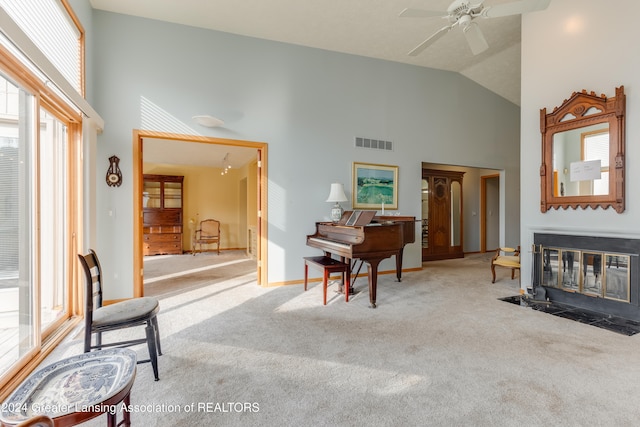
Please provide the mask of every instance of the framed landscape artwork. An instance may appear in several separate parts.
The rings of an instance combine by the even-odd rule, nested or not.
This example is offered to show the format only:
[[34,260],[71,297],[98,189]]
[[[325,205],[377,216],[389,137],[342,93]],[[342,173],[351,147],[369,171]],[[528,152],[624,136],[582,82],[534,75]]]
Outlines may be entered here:
[[353,193],[353,209],[372,209],[381,210],[398,208],[398,167],[394,166],[374,164],[360,163],[354,162],[352,178],[353,182],[352,195]]

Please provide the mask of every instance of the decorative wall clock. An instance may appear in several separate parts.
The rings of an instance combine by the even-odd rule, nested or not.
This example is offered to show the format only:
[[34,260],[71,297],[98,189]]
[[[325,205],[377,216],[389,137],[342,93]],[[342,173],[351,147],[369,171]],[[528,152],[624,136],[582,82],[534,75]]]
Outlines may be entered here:
[[109,186],[114,187],[119,187],[122,182],[122,174],[120,169],[118,165],[120,160],[117,156],[113,156],[109,158],[110,165],[107,171],[106,177],[106,181]]

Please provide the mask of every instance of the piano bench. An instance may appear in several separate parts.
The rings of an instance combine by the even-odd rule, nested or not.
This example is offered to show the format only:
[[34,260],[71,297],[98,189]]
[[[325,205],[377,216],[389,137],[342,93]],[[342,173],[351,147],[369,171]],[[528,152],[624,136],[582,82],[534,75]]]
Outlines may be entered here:
[[315,256],[313,257],[304,257],[305,262],[304,277],[304,290],[307,291],[308,273],[308,269],[309,265],[317,267],[323,271],[323,302],[325,306],[327,302],[327,292],[328,280],[331,273],[340,272],[342,275],[344,281],[344,285],[343,289],[345,294],[345,301],[348,302],[350,285],[350,264],[334,259],[329,256]]

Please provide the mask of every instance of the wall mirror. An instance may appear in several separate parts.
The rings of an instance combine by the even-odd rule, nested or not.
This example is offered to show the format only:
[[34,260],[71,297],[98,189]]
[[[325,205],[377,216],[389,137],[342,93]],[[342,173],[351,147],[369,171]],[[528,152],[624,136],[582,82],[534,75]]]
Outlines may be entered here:
[[571,97],[550,113],[544,107],[540,112],[540,121],[542,137],[541,194],[541,211],[545,212],[552,208],[612,208],[619,213],[624,212],[625,140],[625,114],[626,104],[623,85],[615,90],[615,97],[598,96],[593,92],[574,92]]

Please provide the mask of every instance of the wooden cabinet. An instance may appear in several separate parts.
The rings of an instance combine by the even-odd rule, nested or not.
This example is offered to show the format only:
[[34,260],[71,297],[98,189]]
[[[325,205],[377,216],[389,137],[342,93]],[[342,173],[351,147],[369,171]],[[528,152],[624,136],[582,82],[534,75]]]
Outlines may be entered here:
[[436,170],[423,168],[422,173],[423,192],[422,205],[423,233],[422,242],[422,261],[428,261],[464,257],[463,247],[462,192],[462,185],[464,172],[441,170]]
[[149,175],[145,174],[143,188],[143,255],[174,254],[182,254],[183,212],[183,176],[155,175]]

